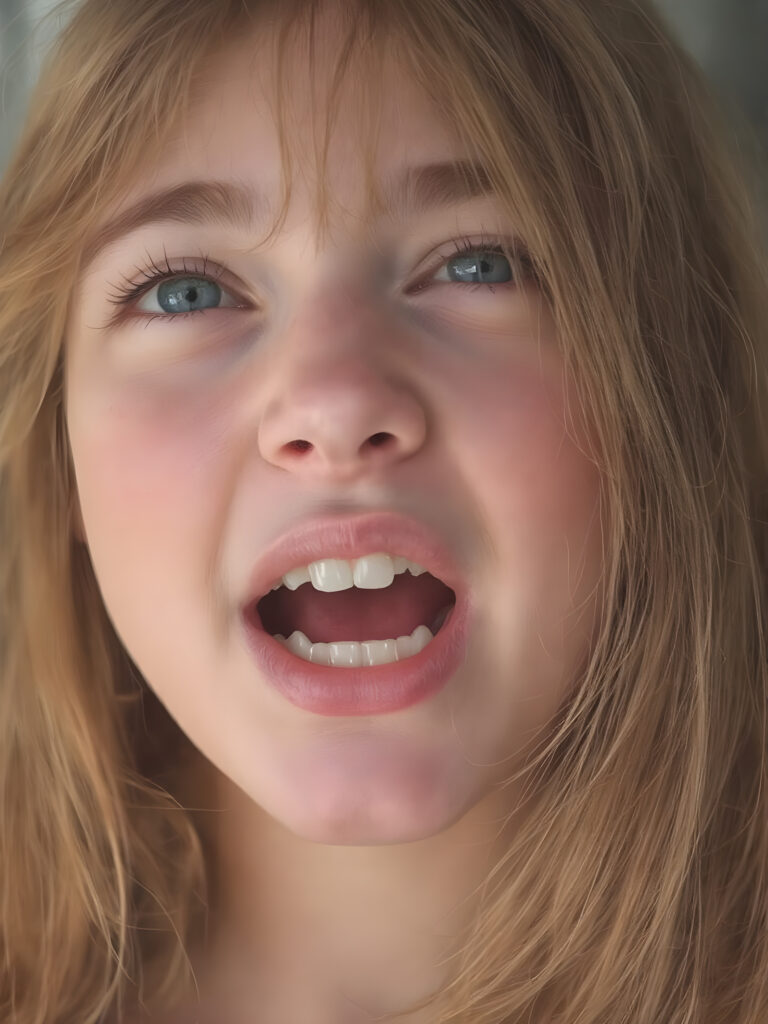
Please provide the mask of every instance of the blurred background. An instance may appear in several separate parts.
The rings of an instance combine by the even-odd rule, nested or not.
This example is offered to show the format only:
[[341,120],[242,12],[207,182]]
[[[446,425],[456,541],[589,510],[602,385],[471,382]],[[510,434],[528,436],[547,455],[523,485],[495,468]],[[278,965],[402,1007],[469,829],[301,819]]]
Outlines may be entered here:
[[[748,147],[757,139],[762,149],[768,151],[768,0],[655,0],[678,38],[699,63],[722,99],[745,115],[749,136],[743,140]],[[22,120],[27,97],[38,73],[40,58],[60,22],[53,17],[41,25],[41,18],[55,6],[55,0],[0,0],[0,176],[5,166]]]

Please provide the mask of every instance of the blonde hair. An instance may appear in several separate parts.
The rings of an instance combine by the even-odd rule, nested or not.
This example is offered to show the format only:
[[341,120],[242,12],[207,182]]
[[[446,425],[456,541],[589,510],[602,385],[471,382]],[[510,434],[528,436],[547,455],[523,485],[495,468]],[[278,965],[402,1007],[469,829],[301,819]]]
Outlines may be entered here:
[[[563,357],[594,433],[606,522],[605,607],[593,648],[555,722],[523,770],[537,791],[537,812],[509,844],[483,886],[481,908],[456,958],[452,979],[433,1002],[439,1022],[601,1024],[757,1024],[768,1019],[768,668],[765,631],[768,503],[768,272],[747,165],[737,168],[723,141],[727,129],[696,70],[646,4],[587,0],[386,0],[347,0],[335,84],[339,89],[356,53],[380,54],[385,40],[483,161],[523,236],[557,322]],[[0,858],[0,1018],[21,1024],[94,1023],[145,1003],[173,1005],[191,984],[185,946],[205,923],[205,856],[194,820],[171,795],[170,771],[185,742],[141,678],[106,616],[87,550],[72,536],[76,491],[63,404],[63,346],[84,243],[104,212],[160,153],[168,125],[183,124],[206,62],[265,14],[276,19],[281,54],[297,24],[317,14],[314,0],[86,0],[77,4],[43,68],[20,141],[0,187]]]

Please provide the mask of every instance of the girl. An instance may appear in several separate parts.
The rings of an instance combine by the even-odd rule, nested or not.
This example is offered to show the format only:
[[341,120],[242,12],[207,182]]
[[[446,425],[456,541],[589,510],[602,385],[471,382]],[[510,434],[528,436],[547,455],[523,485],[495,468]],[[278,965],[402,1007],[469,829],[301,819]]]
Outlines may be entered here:
[[646,3],[585,0],[316,0],[86,0],[77,4],[46,65],[0,193],[1,801],[0,1018],[22,1024],[166,1020],[270,1024],[350,1024],[377,1019],[484,1024],[757,1024],[768,1016],[768,687],[765,592],[768,458],[765,264],[746,187],[724,153],[718,121],[697,74]]

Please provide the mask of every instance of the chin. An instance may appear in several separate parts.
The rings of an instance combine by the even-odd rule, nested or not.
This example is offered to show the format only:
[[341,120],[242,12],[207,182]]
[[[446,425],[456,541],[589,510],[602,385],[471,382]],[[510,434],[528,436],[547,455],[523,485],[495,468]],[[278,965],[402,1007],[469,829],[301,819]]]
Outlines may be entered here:
[[307,815],[297,820],[284,820],[280,822],[298,838],[318,844],[338,846],[383,846],[412,843],[428,839],[446,830],[456,820],[447,818],[442,821],[426,823],[423,818],[414,820],[402,814],[375,816],[366,808],[349,808],[349,814],[338,815],[330,819]]
[[484,794],[472,792],[478,781],[467,779],[466,762],[461,778],[438,759],[427,757],[423,751],[410,757],[401,752],[399,757],[376,755],[373,743],[364,758],[353,758],[354,764],[343,756],[328,756],[308,764],[305,757],[295,759],[286,773],[281,776],[271,795],[250,790],[252,798],[273,818],[295,835],[308,841],[331,845],[386,845],[416,842],[439,834],[456,822]]

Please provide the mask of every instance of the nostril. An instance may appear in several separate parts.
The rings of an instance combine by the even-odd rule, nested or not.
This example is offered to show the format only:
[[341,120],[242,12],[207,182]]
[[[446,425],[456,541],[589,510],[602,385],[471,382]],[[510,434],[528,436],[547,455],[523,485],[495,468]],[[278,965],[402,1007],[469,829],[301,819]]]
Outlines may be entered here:
[[[370,437],[368,443],[374,447],[380,447],[385,445],[393,439],[392,435],[386,432],[379,432]],[[311,450],[313,447],[312,443],[303,439],[297,439],[287,444],[286,448],[295,452],[305,452]]]

